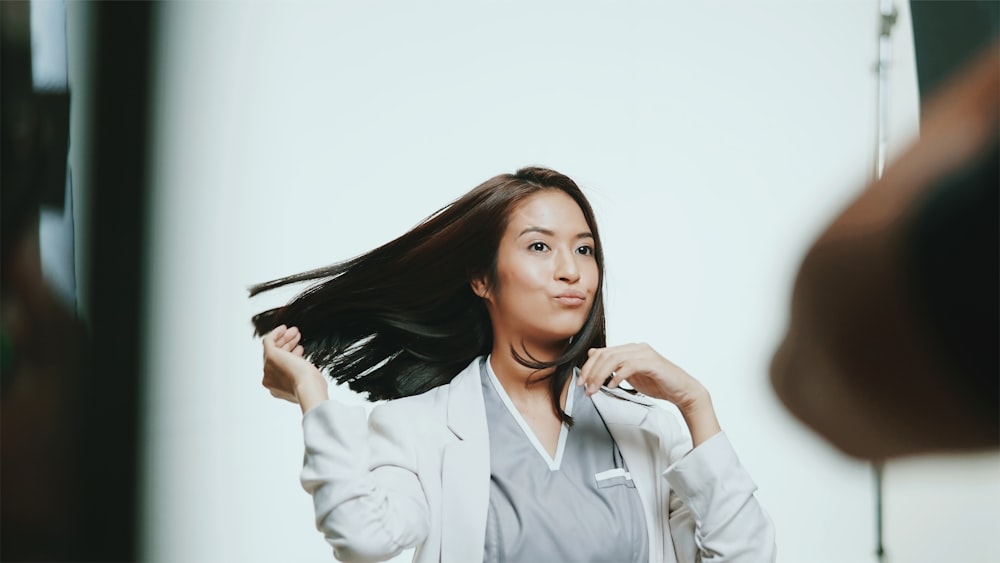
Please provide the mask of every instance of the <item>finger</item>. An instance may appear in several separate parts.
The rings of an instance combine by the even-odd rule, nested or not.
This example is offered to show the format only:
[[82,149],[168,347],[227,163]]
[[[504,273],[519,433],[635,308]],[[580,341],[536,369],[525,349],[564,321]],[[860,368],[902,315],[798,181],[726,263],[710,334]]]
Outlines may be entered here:
[[589,368],[584,383],[588,395],[592,395],[598,391],[619,367],[620,363],[619,355],[616,351],[606,349],[594,355],[588,360]]
[[283,348],[288,344],[297,332],[297,327],[290,327],[284,329],[280,335],[277,335],[275,342],[278,347]]
[[304,347],[301,345],[297,345],[291,352],[297,356],[302,357],[304,356]]
[[283,348],[290,351],[294,350],[296,346],[300,343],[302,336],[296,327],[290,330],[293,330],[292,336],[289,340]]
[[593,392],[597,392],[602,386],[606,386],[610,388],[615,388],[623,380],[632,375],[633,371],[628,368],[628,361],[621,354],[617,354],[612,357],[605,358],[605,362],[602,366],[598,366],[599,371],[595,372],[595,382]]
[[586,366],[587,370],[583,382],[587,395],[591,395],[599,389],[601,384],[606,378],[611,369],[608,365],[610,361],[609,356],[611,355],[606,348],[595,352],[589,359]]
[[619,387],[620,383],[628,378],[635,373],[635,370],[630,367],[626,364],[621,365],[617,369],[612,371],[610,380],[606,384],[607,387],[613,389]]
[[577,382],[578,385],[583,386],[586,384],[592,374],[594,365],[599,362],[601,354],[607,348],[590,348],[588,351],[588,360],[580,367],[580,375]]
[[595,376],[588,385],[588,393],[591,395],[598,392],[601,387],[607,386],[617,377],[619,377],[619,370],[609,367],[606,369],[602,369],[598,372],[595,372]]
[[302,335],[300,331],[297,327],[290,327],[286,333],[286,346],[288,346],[288,349],[293,349],[298,343],[301,339]]
[[580,368],[580,370],[584,376],[589,377],[595,365],[600,362],[603,356],[608,353],[609,348],[592,348],[587,351],[587,360]]
[[275,345],[279,337],[284,333],[285,327],[284,325],[279,325],[264,335],[263,339],[262,339],[265,344],[265,349],[268,344]]
[[647,346],[643,344],[628,344],[622,346],[611,367],[611,376],[604,384],[610,388],[618,388],[622,382],[630,378],[643,371],[648,362],[648,358],[644,356]]
[[276,341],[274,331],[271,332],[262,339],[263,349],[263,358],[266,364],[269,359],[274,357],[277,351],[281,350],[281,348]]
[[298,344],[300,339],[299,335],[295,334],[290,332],[286,332],[279,343],[279,348],[286,351],[291,351]]

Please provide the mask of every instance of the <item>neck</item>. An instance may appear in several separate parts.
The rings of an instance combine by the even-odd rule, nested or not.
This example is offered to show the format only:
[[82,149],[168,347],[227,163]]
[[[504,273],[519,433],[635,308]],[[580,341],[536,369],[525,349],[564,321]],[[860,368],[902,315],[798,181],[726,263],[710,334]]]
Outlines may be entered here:
[[[550,401],[550,388],[548,379],[539,380],[552,372],[554,368],[543,370],[537,370],[523,365],[512,355],[510,342],[498,340],[494,342],[490,362],[491,366],[498,379],[510,397],[516,401],[523,400],[541,400]],[[561,353],[563,349],[544,349],[540,350],[535,347],[527,346],[520,348],[514,347],[522,357],[536,359],[540,361],[552,361]]]

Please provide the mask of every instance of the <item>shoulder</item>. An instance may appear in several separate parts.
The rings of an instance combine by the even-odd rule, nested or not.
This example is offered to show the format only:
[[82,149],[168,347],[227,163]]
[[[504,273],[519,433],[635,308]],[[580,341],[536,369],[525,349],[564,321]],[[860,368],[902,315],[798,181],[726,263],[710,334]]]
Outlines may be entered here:
[[401,418],[418,419],[424,419],[438,412],[444,412],[447,402],[449,384],[445,384],[420,394],[391,400],[376,405],[372,410],[371,415],[372,419],[397,419]]
[[435,420],[437,416],[445,419],[450,397],[455,393],[468,393],[473,387],[478,390],[478,369],[480,358],[477,357],[454,377],[450,382],[439,386],[419,394],[386,401],[373,408],[371,416],[378,419],[409,419],[422,421]]
[[412,449],[433,448],[432,444],[439,443],[447,434],[447,402],[439,399],[447,391],[439,387],[421,394],[387,401],[373,407],[368,417],[367,425],[372,436],[377,436],[396,444],[403,449]]

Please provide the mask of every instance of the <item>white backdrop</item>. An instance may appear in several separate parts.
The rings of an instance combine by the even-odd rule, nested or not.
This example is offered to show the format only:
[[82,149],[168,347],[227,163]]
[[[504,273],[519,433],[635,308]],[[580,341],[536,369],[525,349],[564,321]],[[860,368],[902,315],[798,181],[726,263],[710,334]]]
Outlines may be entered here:
[[[248,300],[244,289],[251,284],[348,258],[388,240],[490,176],[532,163],[552,167],[573,177],[592,198],[607,246],[610,342],[646,341],[708,385],[725,428],[759,487],[758,496],[777,524],[780,561],[799,563],[874,562],[874,499],[869,466],[842,456],[786,414],[767,385],[767,364],[784,327],[792,279],[802,253],[819,230],[871,175],[874,149],[877,0],[710,2],[449,2],[445,3],[187,2],[160,4],[156,98],[148,319],[145,559],[155,561],[330,561],[331,551],[314,527],[310,499],[297,484],[302,455],[298,408],[272,399],[260,385],[260,343],[251,338],[250,315],[288,299],[289,291]],[[998,457],[983,456],[894,462],[886,470],[886,544],[893,561],[986,561],[1000,552]],[[895,36],[891,144],[896,152],[917,130],[917,97],[908,7],[903,1]],[[360,401],[346,390],[335,391],[340,400]]]

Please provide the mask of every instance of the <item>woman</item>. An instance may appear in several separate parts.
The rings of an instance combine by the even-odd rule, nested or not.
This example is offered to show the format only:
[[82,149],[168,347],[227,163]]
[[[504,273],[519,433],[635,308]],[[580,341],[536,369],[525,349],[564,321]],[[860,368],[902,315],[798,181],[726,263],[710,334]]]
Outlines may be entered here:
[[[317,524],[342,561],[379,561],[416,546],[414,561],[773,561],[773,527],[753,496],[755,488],[719,427],[708,392],[696,380],[643,343],[606,347],[603,296],[603,257],[594,213],[574,181],[550,169],[527,168],[488,180],[396,240],[351,261],[254,287],[251,294],[293,282],[325,278],[284,307],[255,316],[257,334],[264,334],[264,385],[276,396],[301,405],[306,453],[301,483],[314,496]],[[321,369],[373,399],[397,399],[375,407],[367,421],[364,409],[330,402]],[[655,407],[649,397],[670,401],[678,406],[688,427],[690,441],[671,414]]]

